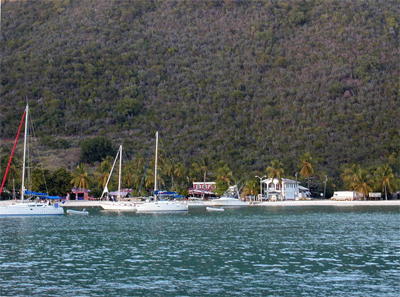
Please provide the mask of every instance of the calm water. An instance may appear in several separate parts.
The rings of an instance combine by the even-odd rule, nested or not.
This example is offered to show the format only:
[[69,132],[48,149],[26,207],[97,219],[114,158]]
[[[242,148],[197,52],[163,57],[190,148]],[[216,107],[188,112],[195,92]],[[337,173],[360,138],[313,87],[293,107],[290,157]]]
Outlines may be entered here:
[[11,296],[344,296],[400,296],[400,207],[278,207],[274,208],[258,207],[227,209],[223,212],[209,213],[202,208],[190,211],[186,214],[141,215],[137,214],[108,214],[91,207],[89,217],[23,218],[10,218],[0,219],[0,296]]

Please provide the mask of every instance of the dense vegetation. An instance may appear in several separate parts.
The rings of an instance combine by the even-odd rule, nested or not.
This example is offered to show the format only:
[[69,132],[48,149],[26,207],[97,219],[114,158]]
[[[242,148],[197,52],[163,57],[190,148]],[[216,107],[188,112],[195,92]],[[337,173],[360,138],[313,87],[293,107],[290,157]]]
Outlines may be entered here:
[[[116,145],[122,143],[128,160],[143,159],[144,164],[154,142],[154,131],[160,131],[160,141],[165,160],[188,168],[207,159],[207,179],[217,179],[221,171],[229,169],[237,180],[244,180],[266,170],[273,160],[280,160],[286,177],[294,177],[304,156],[309,154],[313,161],[313,174],[307,177],[320,191],[327,175],[331,190],[343,187],[342,172],[354,163],[369,171],[387,163],[397,175],[400,171],[399,37],[400,7],[397,0],[379,1],[350,0],[346,1],[311,1],[175,0],[97,0],[9,1],[2,1],[1,32],[1,78],[0,135],[3,140],[13,139],[27,99],[30,103],[32,115],[47,156],[64,156],[50,165],[72,171],[78,165],[81,155],[76,153],[82,140],[96,136],[106,137]],[[9,155],[12,142],[2,142],[1,158]],[[200,169],[197,175],[190,178],[203,179]]]

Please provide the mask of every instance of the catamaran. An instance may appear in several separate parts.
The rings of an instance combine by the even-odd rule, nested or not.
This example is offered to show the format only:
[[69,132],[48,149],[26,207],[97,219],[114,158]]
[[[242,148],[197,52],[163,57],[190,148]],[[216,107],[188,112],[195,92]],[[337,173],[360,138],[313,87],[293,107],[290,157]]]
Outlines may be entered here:
[[154,192],[154,196],[152,201],[148,198],[144,203],[136,205],[137,213],[146,213],[169,212],[183,212],[188,211],[188,206],[185,202],[166,200],[162,200],[158,199],[158,195],[159,191],[157,191],[157,162],[158,154],[157,156],[158,148],[158,130],[156,133],[155,163],[155,169]]
[[[28,103],[24,112],[14,145],[0,191],[0,196],[3,189],[7,174],[15,149],[22,125],[25,119],[25,130],[24,141],[23,162],[22,179],[21,196],[21,203],[14,203],[10,205],[0,207],[0,217],[9,216],[48,216],[63,215],[64,211],[62,207],[60,207],[58,203],[51,204],[48,199],[58,199],[61,197],[54,196],[50,196],[46,193],[39,193],[26,190],[25,185],[26,160],[26,156],[28,141],[28,122],[29,108]],[[24,196],[38,197],[38,198],[47,200],[47,202],[30,202],[24,200]]]

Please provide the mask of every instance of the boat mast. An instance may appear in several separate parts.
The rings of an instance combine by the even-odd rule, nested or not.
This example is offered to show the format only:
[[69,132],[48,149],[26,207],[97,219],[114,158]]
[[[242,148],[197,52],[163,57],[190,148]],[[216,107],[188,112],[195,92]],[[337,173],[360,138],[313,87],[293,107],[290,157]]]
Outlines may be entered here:
[[[105,186],[102,194],[100,198],[100,200],[102,199],[105,193],[109,193],[108,186],[108,184],[109,182],[113,171],[117,160],[120,153],[121,150],[122,152],[122,145],[121,145],[119,150],[118,151],[113,163],[112,168],[109,175]],[[120,164],[120,169],[121,167],[121,162]],[[118,194],[119,196],[119,191]]]
[[27,103],[26,107],[25,124],[24,147],[23,156],[23,164],[22,177],[21,196],[21,201],[25,200],[24,199],[25,187],[25,182],[26,160],[26,156],[28,131],[28,121],[29,107]]
[[121,176],[122,160],[122,145],[120,145],[119,152],[120,156],[119,161],[119,173],[118,190],[117,198],[119,201],[120,197],[121,181]]
[[156,133],[156,140],[155,157],[155,173],[154,190],[154,196],[155,202],[157,199],[157,194],[156,196],[157,186],[157,167],[158,151],[158,130]]

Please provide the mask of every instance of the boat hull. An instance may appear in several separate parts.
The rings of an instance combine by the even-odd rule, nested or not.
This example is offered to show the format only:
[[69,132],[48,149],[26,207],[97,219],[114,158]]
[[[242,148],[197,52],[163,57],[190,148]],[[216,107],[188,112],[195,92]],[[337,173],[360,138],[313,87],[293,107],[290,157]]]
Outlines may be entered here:
[[68,209],[66,212],[67,214],[72,215],[86,216],[89,215],[89,212],[85,210],[83,210],[81,211]]
[[136,207],[134,203],[129,202],[117,201],[119,202],[114,202],[104,203],[100,204],[100,206],[103,210],[114,211],[136,211]]
[[64,215],[64,209],[57,204],[55,205],[51,205],[43,203],[19,203],[21,204],[16,204],[0,207],[0,217],[13,216],[55,216]]
[[212,204],[215,206],[246,206],[249,204],[246,202],[242,201],[238,199],[232,198],[220,198],[212,201]]
[[183,212],[188,211],[188,205],[185,203],[183,203],[175,201],[157,201],[155,202],[146,202],[142,204],[137,205],[137,213],[148,213],[167,212]]
[[212,212],[221,212],[225,210],[222,208],[210,207],[206,207],[206,210]]

